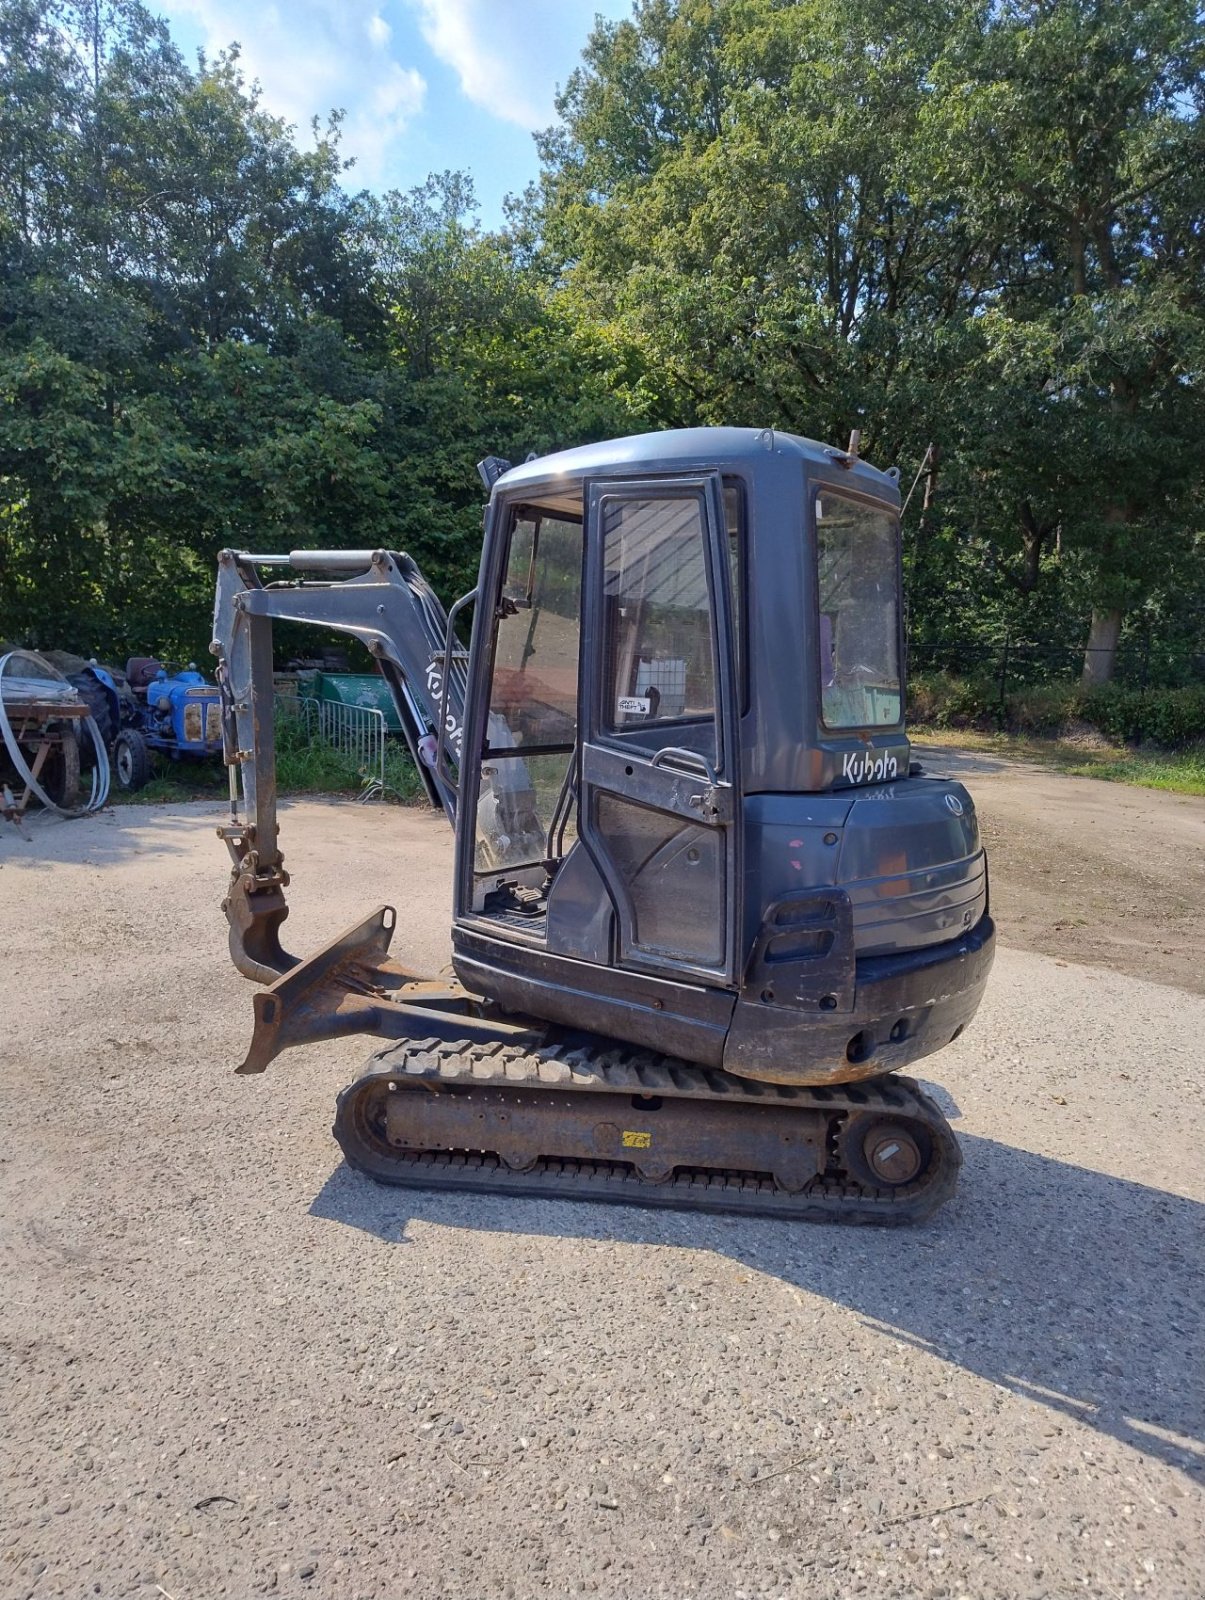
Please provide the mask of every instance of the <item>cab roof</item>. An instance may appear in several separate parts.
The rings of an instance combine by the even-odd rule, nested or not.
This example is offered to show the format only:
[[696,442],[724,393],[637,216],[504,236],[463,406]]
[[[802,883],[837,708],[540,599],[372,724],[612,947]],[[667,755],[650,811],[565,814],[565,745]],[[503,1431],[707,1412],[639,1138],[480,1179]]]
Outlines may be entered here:
[[540,457],[509,469],[496,480],[493,494],[526,497],[547,502],[574,499],[580,504],[581,483],[588,478],[713,470],[741,471],[755,477],[758,463],[772,456],[792,456],[873,496],[892,502],[898,501],[898,476],[882,472],[858,458],[845,468],[846,452],[814,440],[776,430],[727,427],[706,427],[653,432],[590,444]]

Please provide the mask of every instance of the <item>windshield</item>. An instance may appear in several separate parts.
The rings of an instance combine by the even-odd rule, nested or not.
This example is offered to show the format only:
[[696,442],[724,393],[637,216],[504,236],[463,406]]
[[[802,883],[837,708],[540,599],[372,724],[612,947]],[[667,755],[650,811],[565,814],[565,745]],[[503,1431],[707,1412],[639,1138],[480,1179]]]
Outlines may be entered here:
[[894,726],[902,717],[899,659],[898,521],[894,512],[853,501],[826,489],[815,496],[818,564],[820,681],[822,718],[827,727],[837,729]]

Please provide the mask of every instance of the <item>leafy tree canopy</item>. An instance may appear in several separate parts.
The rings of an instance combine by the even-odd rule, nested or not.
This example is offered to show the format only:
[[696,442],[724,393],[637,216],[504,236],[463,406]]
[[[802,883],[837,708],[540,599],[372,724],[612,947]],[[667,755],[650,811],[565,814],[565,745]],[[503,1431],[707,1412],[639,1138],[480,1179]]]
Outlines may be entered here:
[[542,235],[564,295],[582,319],[624,328],[669,383],[681,415],[699,420],[767,423],[832,439],[857,424],[875,457],[919,462],[931,441],[928,512],[912,553],[926,624],[940,623],[951,536],[975,548],[997,577],[994,610],[1019,626],[1056,553],[1071,605],[1094,616],[1089,669],[1107,674],[1123,613],[1168,611],[1189,570],[1200,592],[1200,453],[1205,345],[1205,182],[1201,18],[1190,0],[1005,0],[796,0],[641,0],[629,21],[599,24],[559,103],[562,123],[543,137]]
[[134,0],[0,0],[0,635],[105,654],[201,651],[206,641],[214,552],[223,545],[381,544],[410,547],[445,593],[472,585],[480,545],[478,458],[496,452],[516,458],[608,435],[692,423],[750,423],[842,441],[856,425],[873,460],[921,472],[905,526],[914,653],[936,638],[985,647],[1002,635],[1088,644],[1086,675],[1106,676],[1127,633],[1157,634],[1170,667],[1200,649],[1205,600],[1201,481],[1205,347],[1205,175],[1201,17],[1187,0],[638,0],[628,21],[597,23],[558,104],[560,123],[539,137],[543,173],[499,235],[481,230],[470,178],[443,172],[408,194],[355,193],[335,115],[304,150],[242,75],[237,49],[187,64],[163,24]]

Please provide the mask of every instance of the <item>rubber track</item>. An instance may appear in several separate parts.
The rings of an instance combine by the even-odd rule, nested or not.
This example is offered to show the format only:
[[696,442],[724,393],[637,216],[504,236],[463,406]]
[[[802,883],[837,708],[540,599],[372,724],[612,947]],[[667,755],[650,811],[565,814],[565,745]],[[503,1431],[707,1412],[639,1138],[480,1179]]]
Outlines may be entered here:
[[[921,1221],[934,1213],[955,1191],[962,1156],[952,1130],[935,1102],[912,1079],[893,1074],[844,1086],[809,1088],[755,1082],[665,1056],[600,1041],[597,1046],[548,1044],[532,1051],[513,1045],[429,1039],[404,1041],[374,1054],[368,1071],[339,1094],[333,1131],[349,1164],[381,1183],[415,1188],[562,1199],[576,1199],[724,1213],[764,1215],[793,1220],[857,1222],[896,1225]],[[586,1094],[655,1095],[696,1100],[755,1103],[788,1116],[796,1109],[823,1113],[828,1120],[828,1162],[824,1172],[798,1193],[786,1192],[763,1174],[679,1168],[668,1181],[649,1181],[623,1161],[541,1159],[532,1170],[517,1172],[491,1153],[472,1150],[406,1151],[373,1136],[368,1104],[392,1083],[395,1095],[429,1091],[438,1083],[469,1085],[465,1108],[472,1104],[471,1088],[576,1090]],[[877,1112],[921,1124],[933,1147],[929,1164],[907,1187],[869,1190],[840,1169],[835,1156],[842,1124],[851,1116]]]

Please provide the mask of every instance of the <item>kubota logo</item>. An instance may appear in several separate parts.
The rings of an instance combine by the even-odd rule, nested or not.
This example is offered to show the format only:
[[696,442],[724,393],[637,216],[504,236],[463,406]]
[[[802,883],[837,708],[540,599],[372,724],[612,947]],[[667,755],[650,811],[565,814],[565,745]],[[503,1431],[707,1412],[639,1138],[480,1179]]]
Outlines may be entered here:
[[876,757],[870,752],[850,752],[843,757],[842,777],[851,784],[889,780],[897,777],[899,768],[896,755],[884,754]]

